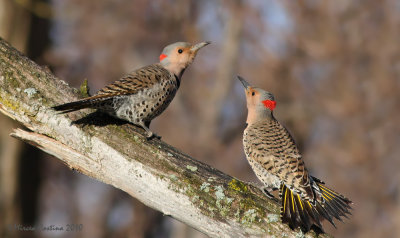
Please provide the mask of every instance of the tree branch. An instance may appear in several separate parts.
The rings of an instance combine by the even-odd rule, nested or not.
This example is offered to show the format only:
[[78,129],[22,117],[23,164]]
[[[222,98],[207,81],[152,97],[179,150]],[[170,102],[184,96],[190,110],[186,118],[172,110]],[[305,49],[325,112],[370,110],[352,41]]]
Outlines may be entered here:
[[[91,177],[125,191],[145,204],[177,219],[212,237],[283,236],[292,237],[301,234],[299,230],[293,231],[279,221],[279,204],[266,198],[258,188],[227,175],[182,153],[173,147],[159,140],[147,141],[142,130],[132,125],[118,121],[97,112],[87,114],[88,110],[66,114],[59,114],[49,108],[54,105],[75,100],[80,97],[79,90],[70,88],[66,83],[58,79],[48,70],[37,65],[22,55],[0,38],[0,111],[27,127],[31,132],[17,128],[12,135],[33,145],[58,158],[71,168]],[[314,237],[316,233],[310,232],[304,237]]]

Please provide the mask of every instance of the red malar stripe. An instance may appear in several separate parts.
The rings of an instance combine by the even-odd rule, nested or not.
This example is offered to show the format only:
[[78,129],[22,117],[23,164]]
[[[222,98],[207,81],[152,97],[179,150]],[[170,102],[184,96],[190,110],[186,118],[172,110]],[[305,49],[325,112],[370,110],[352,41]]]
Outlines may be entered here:
[[161,61],[167,57],[167,55],[163,54],[162,53],[159,57],[160,61]]
[[261,102],[265,105],[265,107],[270,109],[272,111],[275,109],[276,105],[276,101],[269,100],[265,100]]

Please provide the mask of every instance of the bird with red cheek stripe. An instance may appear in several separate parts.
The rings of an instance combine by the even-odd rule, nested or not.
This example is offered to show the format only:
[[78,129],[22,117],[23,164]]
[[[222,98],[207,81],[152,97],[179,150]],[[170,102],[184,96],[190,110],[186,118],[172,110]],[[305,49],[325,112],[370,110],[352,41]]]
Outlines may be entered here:
[[299,227],[305,232],[309,231],[313,227],[322,232],[323,230],[321,223],[325,219],[335,226],[333,218],[335,218],[341,221],[341,217],[347,217],[350,212],[352,202],[348,199],[336,192],[325,186],[322,181],[310,175],[307,170],[301,155],[292,137],[286,128],[281,125],[274,117],[273,112],[276,106],[276,101],[271,93],[257,87],[253,87],[246,81],[242,78],[238,76],[245,89],[248,112],[247,121],[247,126],[244,132],[243,139],[244,150],[248,161],[259,180],[265,185],[264,191],[269,196],[273,196],[268,192],[279,189],[282,201],[281,214],[281,218],[284,223],[288,223],[293,230]]
[[200,49],[211,43],[203,42],[193,45],[186,42],[176,42],[165,47],[159,57],[160,62],[137,69],[99,90],[96,95],[76,101],[63,104],[52,107],[55,110],[65,113],[87,108],[94,108],[120,119],[128,121],[133,124],[141,127],[146,131],[147,139],[156,136],[149,128],[151,121],[165,110],[171,102],[180,86],[182,76],[185,70],[193,61]]

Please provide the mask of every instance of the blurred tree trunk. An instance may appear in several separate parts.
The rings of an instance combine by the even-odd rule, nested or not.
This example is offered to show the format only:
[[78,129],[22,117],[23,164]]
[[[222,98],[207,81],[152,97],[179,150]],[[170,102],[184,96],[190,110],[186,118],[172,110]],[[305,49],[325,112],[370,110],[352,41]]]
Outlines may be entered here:
[[[241,37],[243,30],[243,5],[241,0],[236,0],[234,1],[223,1],[221,2],[226,10],[227,14],[226,24],[223,36],[224,41],[222,42],[221,49],[221,56],[217,68],[216,78],[213,81],[213,87],[210,88],[207,93],[208,96],[203,98],[204,104],[210,105],[202,108],[203,112],[198,114],[202,117],[200,124],[198,133],[199,137],[199,141],[208,141],[212,138],[213,143],[204,143],[200,145],[202,157],[208,158],[207,161],[218,161],[211,155],[220,155],[221,153],[226,147],[222,144],[224,131],[222,131],[221,121],[223,113],[223,108],[226,102],[227,97],[231,91],[233,85],[236,81],[234,78],[238,63]],[[225,163],[223,160],[219,162]]]
[[[66,83],[57,79],[48,71],[38,66],[15,50],[2,40],[0,42],[0,111],[29,128],[32,132],[16,129],[12,136],[23,140],[57,157],[71,168],[96,179],[119,188],[149,206],[179,220],[212,237],[241,237],[273,235],[277,236],[297,237],[300,231],[292,231],[288,226],[281,223],[279,216],[279,204],[266,198],[259,189],[229,176],[180,152],[173,147],[159,140],[146,140],[140,129],[131,125],[122,123],[98,113],[86,115],[82,112],[59,114],[49,108],[53,105],[78,99],[78,91],[70,88]],[[316,237],[315,232],[309,232],[304,237]]]
[[229,9],[229,13],[223,39],[225,39],[222,46],[222,55],[218,66],[217,75],[211,93],[210,97],[208,97],[209,105],[214,105],[209,107],[204,108],[208,110],[203,114],[205,118],[204,122],[206,125],[207,130],[203,130],[207,136],[205,137],[216,136],[215,134],[218,130],[219,121],[223,105],[226,98],[229,93],[234,82],[234,75],[236,70],[239,57],[239,53],[241,37],[243,30],[243,6],[241,0],[225,2]]
[[31,20],[30,13],[16,4],[13,0],[0,0],[0,36],[8,41],[12,43],[15,48],[23,52],[25,52],[30,32],[30,22]]
[[11,235],[8,230],[8,226],[20,223],[20,211],[17,197],[18,179],[19,172],[18,172],[20,153],[23,143],[12,138],[9,135],[13,128],[17,127],[17,123],[3,115],[0,115],[0,195],[0,233],[2,237],[10,237]]
[[[12,237],[12,233],[9,233],[8,226],[11,225],[21,223],[20,205],[17,197],[18,189],[18,184],[19,166],[21,151],[25,145],[22,143],[10,137],[9,134],[18,124],[3,115],[0,115],[0,200],[0,237]],[[25,52],[29,36],[30,22],[30,14],[12,1],[10,0],[0,0],[0,36],[8,41],[20,51]]]

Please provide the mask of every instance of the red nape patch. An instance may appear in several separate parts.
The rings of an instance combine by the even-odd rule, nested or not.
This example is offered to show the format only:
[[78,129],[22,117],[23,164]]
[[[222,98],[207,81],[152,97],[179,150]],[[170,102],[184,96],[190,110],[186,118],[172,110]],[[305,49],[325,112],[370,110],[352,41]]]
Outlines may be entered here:
[[269,100],[265,100],[261,102],[265,105],[265,107],[270,109],[272,111],[275,109],[276,105],[276,101]]
[[167,55],[163,54],[162,53],[159,57],[160,61],[161,61],[167,57]]

